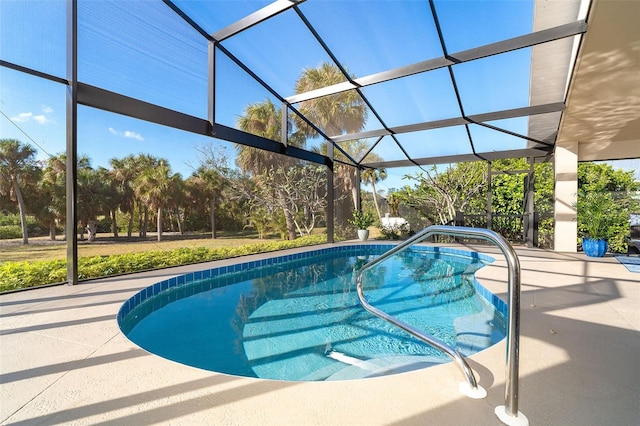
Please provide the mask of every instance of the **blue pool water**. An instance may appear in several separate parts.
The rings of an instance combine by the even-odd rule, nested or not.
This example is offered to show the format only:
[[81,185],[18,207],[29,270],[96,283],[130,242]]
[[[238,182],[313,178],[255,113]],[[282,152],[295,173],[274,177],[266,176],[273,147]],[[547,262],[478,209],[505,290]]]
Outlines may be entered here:
[[[282,380],[344,380],[390,374],[450,361],[445,355],[364,310],[359,303],[355,289],[355,272],[365,263],[389,249],[391,245],[355,245],[320,250],[192,273],[158,283],[141,291],[125,303],[117,316],[121,329],[130,340],[152,353],[188,365],[228,374]],[[363,288],[370,303],[469,355],[504,339],[506,305],[480,285],[475,278],[474,272],[492,259],[482,255],[454,250],[415,247],[383,262],[366,273]]]

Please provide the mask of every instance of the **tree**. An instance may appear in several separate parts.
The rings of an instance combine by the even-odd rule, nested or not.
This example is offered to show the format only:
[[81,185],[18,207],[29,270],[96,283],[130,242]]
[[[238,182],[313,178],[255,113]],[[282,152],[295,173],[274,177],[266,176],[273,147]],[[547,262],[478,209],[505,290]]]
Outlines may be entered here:
[[226,185],[226,179],[218,170],[204,166],[200,166],[189,179],[191,185],[197,189],[202,201],[208,202],[209,208],[212,239],[216,239],[216,223],[215,221],[216,205],[219,201],[223,190]]
[[[299,236],[310,235],[316,224],[319,216],[323,213],[327,205],[326,198],[326,173],[321,166],[309,165],[308,166],[285,169],[281,168],[272,168],[264,172],[261,177],[267,184],[263,188],[260,199],[266,211],[280,209],[292,218]],[[269,197],[269,192],[264,192],[265,188],[276,187],[278,192],[278,197]]]
[[163,212],[163,208],[166,202],[166,198],[168,194],[171,180],[171,170],[168,162],[164,159],[155,159],[149,155],[149,163],[155,165],[146,168],[135,179],[135,187],[136,194],[142,201],[147,206],[157,211],[157,240],[162,242]]
[[40,182],[40,196],[47,194],[47,206],[43,212],[44,219],[48,220],[50,240],[56,240],[56,223],[64,223],[66,216],[66,154],[63,153],[50,157],[46,162],[42,178]]
[[[348,91],[332,95],[301,102],[297,108],[300,113],[316,124],[325,135],[337,135],[346,132],[357,132],[363,129],[368,114],[365,103],[356,91]],[[273,140],[280,141],[281,137],[282,116],[284,112],[267,99],[265,102],[248,106],[238,121],[239,129]],[[240,147],[236,163],[242,170],[251,173],[254,177],[272,168],[285,170],[299,165],[297,161],[290,158],[284,158],[280,155],[245,147]],[[346,77],[337,66],[329,63],[324,63],[316,68],[305,69],[296,83],[296,93],[301,93],[325,87],[345,81]],[[316,137],[318,132],[299,116],[295,115],[292,121],[287,127],[293,130],[288,136],[288,145],[303,146],[307,137]],[[347,193],[357,191],[354,184],[355,168],[337,166],[337,172],[341,193]],[[283,211],[289,238],[296,238],[296,222],[289,209]],[[271,190],[271,196],[285,197],[278,183],[273,182],[274,186]],[[277,176],[284,177],[286,173],[276,173]],[[279,199],[280,204],[285,205],[285,200]],[[339,194],[335,199],[343,200]]]
[[130,239],[132,235],[135,206],[135,195],[133,185],[134,179],[139,173],[137,160],[135,156],[130,155],[121,159],[113,158],[110,160],[111,174],[117,183],[117,187],[120,194],[120,202],[119,209],[124,213],[129,214],[129,218],[127,230],[127,235]]
[[[328,136],[335,136],[345,133],[355,133],[362,130],[367,119],[367,106],[356,90],[350,90],[301,102],[298,108],[300,113],[318,126],[320,130]],[[296,93],[300,94],[344,82],[348,79],[336,65],[324,61],[319,67],[305,69],[296,83],[295,88]],[[317,132],[309,126],[300,118],[296,116],[296,124],[298,128],[303,130],[307,136],[313,137],[317,136]]]
[[[238,126],[243,130],[269,139],[280,140],[282,110],[277,108],[268,98],[264,103],[248,105],[238,122]],[[255,177],[261,175],[264,171],[273,167],[284,168],[294,167],[298,161],[289,157],[251,147],[238,145],[239,152],[235,163],[244,171]],[[296,239],[295,223],[289,211],[283,211],[289,239]],[[273,187],[269,189],[275,197],[283,195],[279,190],[276,182]],[[296,136],[292,138],[290,142],[300,143],[301,139]],[[265,185],[264,181],[258,180],[258,184]]]
[[[383,180],[387,177],[386,169],[365,169],[361,174],[361,178],[371,184],[374,204],[378,217],[379,221],[382,222],[382,217],[377,197],[377,193],[376,189],[375,184]],[[375,154],[369,154],[369,157],[373,155],[378,158],[380,158]]]
[[[609,241],[609,249],[614,252],[625,252],[627,248],[626,239],[630,234],[629,219],[629,213],[635,212],[640,207],[640,203],[634,196],[640,188],[640,184],[634,181],[633,172],[626,172],[622,170],[614,170],[612,166],[606,163],[596,163],[588,162],[578,164],[578,209],[584,208],[588,199],[597,199],[600,204],[599,208],[605,216],[606,226],[605,238]],[[580,234],[587,235],[587,224],[578,221],[578,230]],[[587,217],[578,210],[578,218]]]
[[105,209],[105,213],[108,214],[111,220],[111,227],[114,238],[118,238],[117,212],[121,203],[122,193],[118,182],[113,175],[110,170],[103,167],[101,167],[96,170],[97,175],[101,182],[101,192],[102,200],[101,202]]
[[[211,227],[212,239],[216,239],[216,206],[220,201],[224,191],[229,185],[229,176],[230,172],[227,163],[228,159],[222,148],[216,148],[211,144],[203,144],[197,148],[199,155],[199,161],[200,165],[189,179],[189,184],[193,189],[199,193],[199,199],[204,199],[209,204],[209,214]],[[257,154],[249,149],[240,151],[247,155]],[[248,163],[253,162],[248,159]]]
[[[281,137],[281,109],[277,108],[269,98],[264,101],[265,102],[248,105],[245,109],[242,115],[238,119],[238,125],[240,129],[246,132],[272,140],[280,141]],[[277,163],[279,155],[275,153],[243,145],[238,145],[238,155],[236,159],[237,165],[244,171],[253,174],[259,174],[264,170]]]
[[479,162],[451,164],[443,173],[435,166],[423,172],[405,176],[405,178],[418,181],[418,185],[413,188],[407,186],[395,194],[406,204],[416,208],[432,223],[445,224],[453,220],[457,211],[465,211],[466,207],[477,201],[482,193],[486,193],[487,181],[486,164]]
[[81,157],[78,159],[77,172],[77,212],[79,221],[84,226],[81,230],[81,239],[84,235],[84,228],[88,231],[88,239],[91,243],[95,240],[97,233],[97,229],[96,220],[98,215],[109,213],[110,206],[108,204],[111,190],[109,181],[107,178],[108,172],[105,168],[100,167],[95,171],[91,166],[90,160],[86,157]]
[[173,221],[174,217],[178,227],[178,231],[182,236],[184,233],[182,222],[182,216],[180,211],[183,206],[187,204],[187,192],[186,190],[187,186],[180,173],[176,173],[171,176],[166,200],[166,205],[168,208],[170,216],[171,229],[173,232]]
[[28,179],[37,169],[35,158],[36,151],[28,144],[24,144],[15,139],[0,139],[0,193],[6,195],[17,202],[20,216],[22,232],[23,244],[28,244],[28,233],[26,219],[26,207],[21,189],[21,180]]
[[[361,131],[364,127],[368,117],[366,104],[360,95],[354,90],[347,91],[301,102],[298,106],[299,112],[312,122],[316,124],[321,131],[328,136],[336,136],[345,133],[355,133]],[[358,186],[355,180],[356,167],[338,163],[334,169],[335,174],[334,185],[336,209],[336,222],[345,224],[352,210],[357,207],[356,203]],[[305,69],[296,83],[295,90],[297,94],[308,92],[347,81],[347,78],[337,66],[331,63],[325,62],[318,67]],[[317,137],[317,131],[306,124],[304,120],[296,116],[294,120],[297,128],[308,137]],[[363,141],[351,141],[341,145],[353,157],[354,152]],[[352,196],[353,204],[351,208],[346,205],[346,195],[350,192]],[[339,150],[335,152],[335,159],[347,160]],[[333,144],[323,146],[325,155],[329,153],[328,149],[333,149]],[[349,145],[354,145],[355,150],[349,151]]]

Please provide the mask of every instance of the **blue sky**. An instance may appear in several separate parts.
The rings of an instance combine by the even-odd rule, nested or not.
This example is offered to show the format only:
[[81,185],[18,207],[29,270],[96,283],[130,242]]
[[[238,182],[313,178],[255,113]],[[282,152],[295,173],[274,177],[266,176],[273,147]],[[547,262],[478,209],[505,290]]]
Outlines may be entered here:
[[[207,46],[202,37],[174,14],[160,1],[80,1],[79,76],[80,81],[202,118],[207,118]],[[434,38],[435,28],[428,18],[426,2],[404,1],[401,9],[396,1],[360,2],[339,3],[332,1],[311,0],[299,6],[339,58],[358,77],[443,55]],[[210,143],[213,139],[82,106],[79,110],[79,153],[90,156],[94,167],[107,166],[109,159],[145,152],[168,159],[174,171],[188,177],[197,161],[197,146]],[[65,86],[0,67],[0,138],[15,138],[36,146],[39,159],[65,151]],[[0,5],[0,59],[61,77],[65,76],[65,2],[61,0],[1,0]],[[262,76],[267,83],[286,97],[294,93],[294,85],[302,69],[316,66],[330,59],[303,29],[291,10],[267,25],[259,25],[222,44]],[[436,1],[449,54],[531,31],[532,1]],[[391,126],[448,118],[460,115],[446,71],[442,70],[367,88],[363,91]],[[459,89],[465,93],[463,105],[467,114],[518,107],[527,102],[529,51],[515,52],[498,65],[496,57],[456,68]],[[277,104],[275,99],[227,58],[218,54],[216,60],[218,77],[216,121],[233,127],[245,106],[270,98]],[[269,3],[264,1],[175,1],[178,6],[199,17],[198,24],[212,33]],[[416,134],[401,135],[406,140],[415,139],[416,156],[425,156],[438,150],[454,150],[459,129],[446,129],[427,136]],[[410,169],[392,169],[380,189],[399,187],[407,183],[400,178]],[[400,155],[390,143],[382,143],[375,153],[388,161]],[[234,155],[232,144],[215,141],[232,159]],[[503,125],[521,131],[527,120],[515,121]],[[371,114],[366,129],[382,127]],[[409,91],[413,96],[397,98],[400,91]],[[380,16],[386,17],[388,25],[380,26]],[[429,152],[423,148],[433,138]],[[342,43],[340,39],[349,38],[353,43]],[[432,41],[417,44],[416,39]],[[473,34],[463,31],[475,27]]]

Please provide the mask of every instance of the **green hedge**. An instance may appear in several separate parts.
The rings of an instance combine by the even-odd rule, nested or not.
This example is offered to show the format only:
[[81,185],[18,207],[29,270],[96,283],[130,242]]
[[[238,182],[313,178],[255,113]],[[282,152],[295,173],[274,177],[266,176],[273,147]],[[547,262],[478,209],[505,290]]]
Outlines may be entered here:
[[[211,249],[203,247],[191,248],[181,248],[168,251],[151,251],[118,255],[88,257],[80,258],[78,263],[79,279],[83,280],[181,265],[197,263],[246,255],[319,244],[326,242],[326,235],[315,235],[288,241],[277,241],[223,248]],[[5,262],[0,265],[0,292],[55,283],[60,283],[66,281],[66,260],[54,260],[52,261],[18,262]]]
[[0,225],[0,240],[5,239],[14,239],[22,237],[22,230],[20,225]]

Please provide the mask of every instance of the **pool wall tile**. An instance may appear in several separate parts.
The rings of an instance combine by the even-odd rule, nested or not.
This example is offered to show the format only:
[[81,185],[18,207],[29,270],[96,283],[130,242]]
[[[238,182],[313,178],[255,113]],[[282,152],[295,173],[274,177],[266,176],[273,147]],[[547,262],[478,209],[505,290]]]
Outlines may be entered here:
[[[394,244],[350,244],[333,247],[307,251],[300,253],[278,256],[193,272],[164,280],[140,291],[125,302],[121,308],[117,316],[119,324],[124,321],[125,317],[144,301],[162,292],[179,285],[188,288],[183,292],[190,295],[222,286],[232,282],[231,278],[212,280],[210,279],[229,273],[251,270],[260,267],[276,265],[281,263],[288,262],[330,254],[346,252],[356,252],[364,247],[368,250],[375,251],[388,250],[395,246]],[[470,257],[488,263],[493,263],[494,258],[480,253],[444,247],[422,246],[412,246],[411,251],[434,253],[436,259],[448,255]],[[506,318],[509,308],[505,302],[482,286],[476,279],[474,283],[479,294],[489,303],[495,306]],[[200,286],[188,286],[194,282],[203,279],[208,280]],[[171,299],[178,296],[178,291],[168,295]]]

